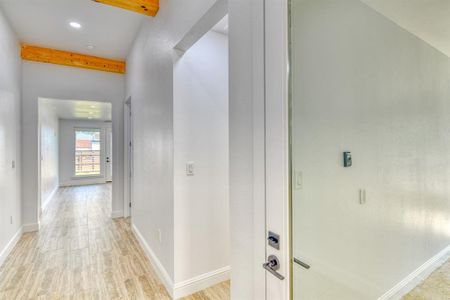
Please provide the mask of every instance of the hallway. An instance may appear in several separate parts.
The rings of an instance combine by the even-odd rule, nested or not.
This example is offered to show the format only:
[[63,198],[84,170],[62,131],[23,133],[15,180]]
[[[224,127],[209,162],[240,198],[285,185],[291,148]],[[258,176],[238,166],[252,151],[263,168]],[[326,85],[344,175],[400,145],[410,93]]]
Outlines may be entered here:
[[[123,218],[114,220],[110,219],[111,203],[111,184],[64,188],[59,190],[41,218],[41,228],[39,233],[25,233],[0,270],[0,299],[171,299],[155,273],[138,242],[131,231],[129,222]],[[210,289],[191,296],[185,299],[229,299],[228,284],[224,283]]]

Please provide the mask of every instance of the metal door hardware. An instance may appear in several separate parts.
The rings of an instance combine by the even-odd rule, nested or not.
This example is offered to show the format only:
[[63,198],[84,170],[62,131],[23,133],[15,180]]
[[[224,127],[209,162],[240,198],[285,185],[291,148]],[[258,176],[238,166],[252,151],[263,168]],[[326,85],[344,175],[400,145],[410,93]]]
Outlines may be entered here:
[[306,269],[310,269],[311,266],[307,264],[296,258],[294,258],[294,262]]
[[263,264],[263,268],[265,269],[280,280],[284,280],[285,278],[285,277],[277,272],[280,268],[280,264],[278,258],[274,255],[270,255],[267,262]]
[[280,249],[280,235],[277,234],[270,231],[269,230],[268,237],[268,244],[272,247],[278,250]]

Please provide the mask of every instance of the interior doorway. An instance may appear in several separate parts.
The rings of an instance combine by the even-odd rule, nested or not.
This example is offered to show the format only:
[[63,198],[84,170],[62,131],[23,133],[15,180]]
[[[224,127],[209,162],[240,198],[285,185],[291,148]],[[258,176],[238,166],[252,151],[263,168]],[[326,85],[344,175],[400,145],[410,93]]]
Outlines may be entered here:
[[[45,211],[60,188],[78,186],[112,183],[113,179],[112,160],[113,155],[112,142],[113,137],[112,124],[112,110],[111,103],[103,102],[39,98],[38,156],[39,160],[38,189],[38,210],[40,215]],[[111,207],[112,199],[108,199],[108,207]]]
[[[225,10],[221,10],[222,15],[216,12],[213,19],[208,12],[176,46],[173,74],[174,78],[173,128],[174,136],[174,158],[175,254],[175,285],[183,286],[183,282],[191,281],[195,278],[205,277],[188,288],[175,289],[174,298],[182,297],[219,284],[214,290],[221,290],[229,294],[230,258],[229,178],[229,94],[228,75],[229,71],[228,56],[228,17]],[[193,254],[202,257],[202,264],[196,265],[189,262]]]

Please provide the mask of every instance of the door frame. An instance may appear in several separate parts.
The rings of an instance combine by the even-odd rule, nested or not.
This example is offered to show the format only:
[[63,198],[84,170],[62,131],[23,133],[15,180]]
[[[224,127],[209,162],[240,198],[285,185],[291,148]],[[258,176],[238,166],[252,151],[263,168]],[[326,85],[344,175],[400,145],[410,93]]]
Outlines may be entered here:
[[280,262],[280,268],[278,272],[284,276],[285,280],[280,280],[268,273],[266,279],[266,299],[291,299],[291,272],[292,268],[291,259],[290,195],[290,176],[289,103],[289,0],[265,0],[265,34],[265,99],[266,113],[265,117],[266,125],[266,221],[267,231],[272,231],[280,234],[280,250],[267,246],[267,256],[272,254],[277,256]]
[[[288,51],[287,37],[288,21],[287,0],[229,0],[230,76],[230,206],[232,245],[231,294],[233,298],[246,299],[286,300],[290,298],[290,248],[289,203],[288,84]],[[271,252],[279,256],[281,266],[280,273],[286,278],[280,281],[262,267]],[[268,229],[280,234],[281,250],[272,250],[267,247],[267,237]]]
[[113,137],[112,126],[110,127],[105,128],[105,181],[108,182],[112,182],[113,180],[113,158],[114,160],[113,151]]
[[130,207],[133,201],[133,185],[132,181],[133,175],[133,123],[132,104],[131,97],[128,97],[124,103],[124,204],[124,218],[131,217],[132,213],[132,207]]

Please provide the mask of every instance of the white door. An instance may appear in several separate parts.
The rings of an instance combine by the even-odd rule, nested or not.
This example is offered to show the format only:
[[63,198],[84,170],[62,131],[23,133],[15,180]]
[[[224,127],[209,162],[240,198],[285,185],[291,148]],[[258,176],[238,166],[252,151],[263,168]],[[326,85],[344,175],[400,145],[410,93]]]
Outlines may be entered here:
[[113,159],[112,146],[113,141],[112,128],[107,128],[106,131],[106,153],[105,151],[106,158],[105,156],[106,164],[106,181],[108,182],[112,182],[113,178],[112,179],[113,165]]
[[[290,299],[290,234],[289,211],[289,139],[288,62],[288,0],[265,0],[265,89],[266,149],[266,223],[267,239],[278,240],[278,248],[267,243],[266,250],[267,261],[265,266],[267,271],[266,278],[266,299]],[[270,233],[275,234],[270,237]]]

